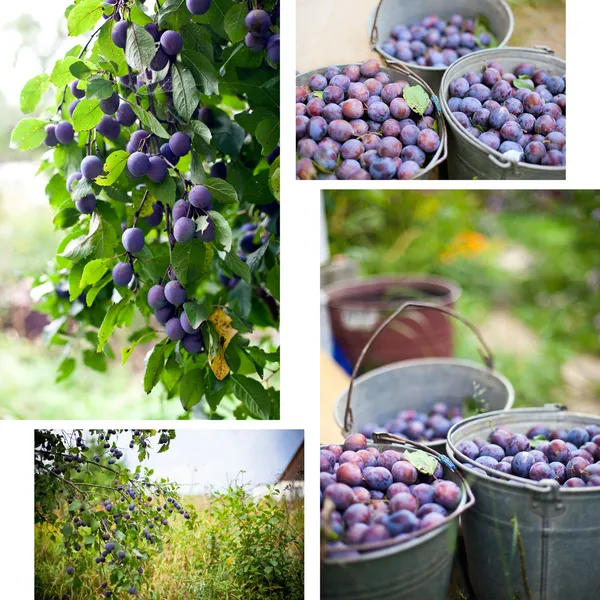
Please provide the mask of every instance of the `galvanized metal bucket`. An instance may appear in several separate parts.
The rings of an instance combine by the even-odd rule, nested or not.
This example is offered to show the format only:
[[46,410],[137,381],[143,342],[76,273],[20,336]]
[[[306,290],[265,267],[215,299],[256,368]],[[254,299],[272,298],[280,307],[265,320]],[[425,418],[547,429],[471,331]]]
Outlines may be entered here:
[[[390,78],[392,82],[403,80],[407,81],[411,85],[421,85],[432,100],[434,107],[434,117],[437,124],[440,146],[434,154],[429,163],[413,180],[424,179],[429,179],[434,169],[446,160],[447,156],[447,126],[441,110],[440,100],[430,87],[424,80],[402,64],[381,67],[381,71],[387,74]],[[307,85],[311,77],[316,74],[324,74],[329,66],[323,68],[312,70],[296,76],[296,86],[302,86]],[[348,64],[333,65],[343,70],[347,66],[358,63],[346,63]]]
[[[449,587],[458,529],[458,517],[474,505],[474,499],[467,483],[457,470],[450,467],[440,459],[444,472],[444,478],[455,482],[462,489],[462,499],[455,511],[447,517],[445,523],[429,531],[425,530],[411,534],[408,540],[400,543],[393,539],[367,546],[349,546],[350,549],[371,550],[353,558],[343,559],[323,558],[321,573],[321,600],[372,600],[379,597],[392,598],[396,600],[446,600]],[[415,448],[413,443],[391,435],[381,435],[376,443],[368,445],[376,447],[381,451],[391,449],[400,451]],[[429,449],[418,447],[433,454]]]
[[[472,397],[479,389],[483,400],[479,406],[483,411],[510,410],[514,401],[514,390],[510,382],[502,375],[494,370],[494,361],[492,353],[476,328],[463,317],[447,307],[429,303],[411,301],[403,304],[386,319],[373,334],[365,346],[355,367],[348,391],[337,397],[333,416],[345,435],[359,431],[369,423],[383,424],[393,418],[400,410],[411,408],[425,413],[437,402],[445,402],[450,408],[463,406],[465,399]],[[374,370],[360,377],[356,377],[361,365],[371,346],[384,329],[401,313],[411,307],[435,309],[461,321],[476,335],[480,343],[480,351],[485,367],[470,361],[453,358],[418,359],[394,363]],[[445,452],[445,440],[422,443],[439,452]]]
[[[505,46],[512,35],[514,27],[514,18],[511,10],[505,0],[401,0],[381,0],[376,8],[369,28],[371,33],[371,47],[380,54],[388,65],[402,65],[412,70],[424,79],[436,93],[439,93],[442,78],[448,67],[427,67],[401,61],[383,50],[382,45],[390,36],[394,26],[422,18],[429,15],[434,14],[446,19],[456,13],[469,18],[485,17],[489,24],[491,30],[498,42],[499,47]],[[479,56],[480,52],[476,52],[469,56]]]
[[486,62],[499,61],[506,69],[512,69],[522,62],[529,62],[553,75],[563,75],[566,70],[566,62],[555,56],[552,50],[546,47],[536,47],[535,49],[521,48],[501,48],[486,50],[461,58],[448,68],[444,74],[440,91],[440,95],[444,114],[448,121],[449,150],[448,169],[450,179],[509,180],[525,179],[534,180],[564,180],[566,176],[566,167],[554,167],[535,165],[508,159],[501,153],[488,147],[466,132],[455,117],[448,106],[449,94],[449,86],[452,81],[470,71],[481,72]]
[[[461,519],[467,556],[469,577],[478,600],[504,600],[516,598],[528,600],[597,600],[600,595],[600,571],[597,567],[600,548],[600,488],[562,488],[556,482],[543,483],[529,482],[485,467],[472,461],[456,450],[456,445],[462,440],[488,436],[494,427],[502,426],[513,432],[525,433],[533,424],[563,429],[592,424],[600,425],[600,417],[578,413],[569,413],[562,407],[554,406],[489,413],[468,419],[454,426],[448,434],[447,453],[472,486],[478,504]],[[496,478],[474,473],[460,462],[471,463],[493,474]]]

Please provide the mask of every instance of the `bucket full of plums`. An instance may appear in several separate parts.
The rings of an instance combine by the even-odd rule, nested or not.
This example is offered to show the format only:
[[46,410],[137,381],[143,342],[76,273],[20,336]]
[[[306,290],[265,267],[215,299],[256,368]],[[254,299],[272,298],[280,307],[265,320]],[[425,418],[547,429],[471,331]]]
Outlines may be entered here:
[[451,179],[566,179],[566,63],[546,47],[534,49],[506,47],[483,51],[460,59],[445,72],[440,90],[440,95],[444,113],[448,121],[449,148],[448,171]]
[[438,98],[423,80],[401,65],[390,68],[381,67],[377,61],[372,59],[359,64],[337,65],[307,72],[298,76],[296,86],[296,135],[297,151],[296,178],[302,180],[401,180],[430,178],[432,170],[447,158],[446,127]]
[[421,77],[438,93],[444,72],[448,67],[460,58],[467,55],[476,55],[481,50],[506,45],[513,33],[514,21],[510,6],[503,0],[394,0],[381,0],[375,10],[370,29],[372,48],[381,55],[388,65],[400,64],[408,67]]
[[518,409],[472,417],[453,426],[448,434],[447,453],[470,483],[477,501],[476,505],[462,520],[469,578],[478,600],[505,600],[509,598],[526,598],[530,600],[598,599],[600,592],[600,571],[597,567],[600,546],[600,416],[568,412],[562,407],[553,405],[542,408]]
[[450,460],[429,448],[389,434],[375,435],[372,443],[361,434],[351,434],[342,445],[333,444],[321,447],[320,458],[321,520],[321,598],[331,600],[371,600],[380,596],[397,600],[443,600],[447,599],[458,529],[458,517],[473,505],[474,499],[468,485]]
[[[380,324],[364,347],[355,366],[348,390],[337,399],[333,416],[344,434],[361,433],[370,439],[374,433],[392,433],[423,444],[439,452],[445,452],[445,440],[450,427],[468,416],[484,412],[511,409],[514,399],[514,390],[510,382],[494,369],[494,359],[490,349],[475,326],[451,308],[437,304],[417,301],[409,301],[402,304]],[[479,349],[484,365],[456,358],[425,358],[396,362],[373,370],[359,377],[355,377],[371,347],[384,330],[402,313],[406,313],[410,309],[434,309],[462,322],[475,334],[479,342]]]

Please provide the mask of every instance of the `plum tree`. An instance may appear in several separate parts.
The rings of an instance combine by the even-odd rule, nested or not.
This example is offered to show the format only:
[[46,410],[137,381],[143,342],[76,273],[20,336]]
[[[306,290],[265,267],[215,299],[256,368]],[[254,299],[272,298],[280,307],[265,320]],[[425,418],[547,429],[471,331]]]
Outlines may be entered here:
[[[173,504],[182,505],[177,485],[165,479],[153,481],[151,470],[141,466],[148,457],[159,440],[160,452],[168,451],[177,438],[174,430],[131,430],[110,430],[71,431],[35,430],[35,471],[36,523],[44,523],[62,545],[66,564],[65,572],[73,584],[81,585],[80,577],[90,570],[97,570],[101,583],[97,592],[107,597],[150,592],[151,584],[142,565],[151,564],[170,540],[169,531],[180,513],[163,511],[161,507]],[[120,445],[124,437],[129,437],[129,446],[136,454],[140,464],[133,470],[128,469],[120,460],[125,454]],[[193,506],[184,508],[186,528],[196,528],[196,516]],[[154,529],[151,536],[146,527]]]
[[[196,0],[181,2],[136,3],[110,0],[85,9],[77,2],[66,12],[68,33],[75,38],[91,32],[87,41],[56,63],[42,85],[38,75],[24,87],[20,102],[25,113],[33,113],[50,86],[55,87],[54,102],[37,119],[29,115],[17,125],[11,136],[11,147],[28,151],[43,144],[48,148],[41,171],[49,180],[46,190],[55,213],[55,225],[65,233],[53,265],[34,282],[42,293],[38,309],[52,317],[50,342],[67,349],[59,366],[58,379],[72,376],[78,363],[104,372],[114,352],[110,344],[114,329],[136,325],[122,351],[123,363],[140,344],[152,343],[142,381],[147,394],[158,385],[165,398],[179,398],[186,412],[199,402],[207,415],[266,419],[279,417],[278,378],[268,376],[278,371],[279,351],[269,336],[246,337],[253,329],[279,329],[279,1],[265,0],[255,11],[249,3]],[[192,333],[173,329],[170,337],[164,326],[173,319],[180,323],[184,313]],[[251,238],[241,244],[247,223],[253,226]],[[245,45],[246,35],[258,41],[261,49]]]

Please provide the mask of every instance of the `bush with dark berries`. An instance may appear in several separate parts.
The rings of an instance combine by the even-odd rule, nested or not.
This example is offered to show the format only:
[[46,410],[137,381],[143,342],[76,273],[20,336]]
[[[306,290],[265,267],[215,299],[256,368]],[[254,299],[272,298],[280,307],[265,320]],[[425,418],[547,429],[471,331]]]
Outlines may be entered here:
[[521,63],[513,70],[505,69],[499,61],[489,61],[482,72],[468,72],[450,82],[447,92],[448,96],[447,103],[453,117],[469,134],[490,148],[521,162],[552,167],[564,167],[566,163],[566,74],[552,74],[529,63]]
[[[45,92],[53,85],[56,103],[45,118],[25,118],[13,129],[11,146],[24,151],[46,146],[41,169],[50,178],[46,188],[57,228],[66,231],[53,267],[36,280],[39,309],[51,316],[47,340],[66,349],[59,370],[59,381],[72,375],[79,359],[74,349],[83,348],[83,365],[105,372],[115,353],[108,342],[116,328],[135,326],[121,355],[124,363],[138,345],[157,341],[145,360],[144,390],[149,393],[159,382],[167,398],[179,397],[185,411],[204,399],[204,411],[215,414],[224,398],[230,418],[278,418],[278,393],[267,380],[279,362],[277,349],[267,341],[259,348],[244,336],[254,328],[279,328],[279,1],[265,0],[258,9],[245,1],[195,0],[148,3],[86,0],[72,5],[66,13],[69,36],[79,36],[93,29],[87,43],[58,60],[50,75],[37,75],[26,84],[21,95],[22,112],[33,113]],[[246,243],[246,225],[252,225],[252,244]]]
[[342,69],[332,66],[322,73],[313,75],[307,84],[296,88],[297,179],[309,180],[313,179],[370,180],[413,179],[432,161],[441,144],[434,105],[427,93],[420,85],[411,86],[406,80],[392,82],[388,74],[382,71],[378,62],[372,59],[358,65],[350,65]]

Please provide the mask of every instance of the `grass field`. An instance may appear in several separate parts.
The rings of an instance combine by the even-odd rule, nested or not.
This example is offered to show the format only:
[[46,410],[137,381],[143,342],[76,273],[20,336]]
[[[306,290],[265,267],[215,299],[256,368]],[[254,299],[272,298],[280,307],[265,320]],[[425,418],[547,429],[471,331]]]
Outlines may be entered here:
[[[296,498],[290,501],[277,500],[275,496],[255,501],[243,488],[232,485],[227,491],[209,496],[183,497],[183,506],[193,505],[197,511],[196,529],[180,522],[173,528],[169,543],[165,545],[163,553],[146,561],[144,568],[151,581],[151,589],[140,590],[139,598],[146,600],[181,600],[185,599],[220,600],[299,600],[304,597],[304,512],[302,499]],[[83,587],[74,594],[67,583],[65,575],[66,562],[60,543],[54,539],[54,533],[48,525],[35,526],[35,600],[87,600],[99,598],[104,575],[90,557],[90,568],[82,575]]]

